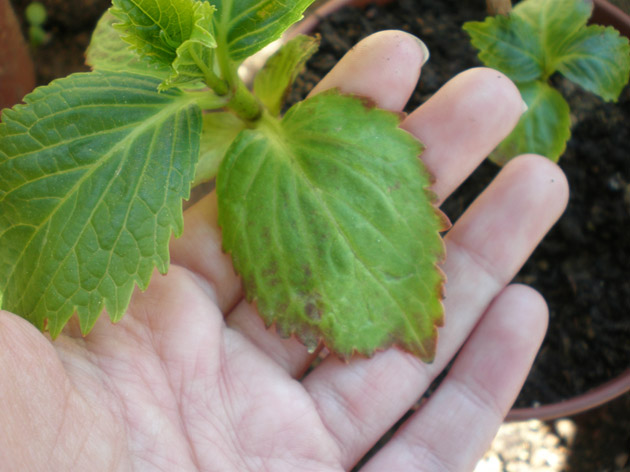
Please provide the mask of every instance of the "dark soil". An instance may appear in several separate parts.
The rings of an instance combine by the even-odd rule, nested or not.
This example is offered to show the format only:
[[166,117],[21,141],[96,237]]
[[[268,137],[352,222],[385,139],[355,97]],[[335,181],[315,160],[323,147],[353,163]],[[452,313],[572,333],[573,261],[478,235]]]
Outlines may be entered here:
[[[111,4],[111,0],[83,0],[79,2],[63,0],[37,0],[45,6],[48,18],[43,27],[49,36],[48,41],[32,50],[32,54],[36,71],[36,78],[38,85],[44,85],[56,78],[63,77],[76,72],[83,72],[89,70],[84,62],[85,58],[84,54],[97,21],[103,13]],[[19,18],[24,19],[23,12],[32,0],[10,0]],[[24,23],[23,27],[25,31],[28,25]]]

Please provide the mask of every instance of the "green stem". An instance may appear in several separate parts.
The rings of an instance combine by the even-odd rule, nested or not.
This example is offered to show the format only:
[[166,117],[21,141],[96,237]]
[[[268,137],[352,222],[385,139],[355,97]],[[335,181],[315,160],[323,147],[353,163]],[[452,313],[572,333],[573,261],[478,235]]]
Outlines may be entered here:
[[236,68],[229,57],[226,38],[218,35],[217,39],[218,47],[216,48],[219,67],[222,75],[224,79],[232,90],[233,94],[231,99],[227,105],[227,108],[237,115],[242,120],[250,123],[258,120],[262,117],[263,108],[260,103],[256,98],[247,88],[238,76]]
[[238,79],[234,93],[227,107],[240,118],[247,122],[254,122],[261,118],[263,109],[261,105],[256,98],[247,88],[242,81]]
[[214,73],[195,52],[191,50],[191,54],[196,64],[204,74],[204,78],[205,82],[217,95],[221,96],[225,96],[228,92],[229,88],[225,81],[223,80]]
[[202,110],[217,110],[225,107],[229,102],[228,97],[222,96],[218,96],[211,92],[203,92],[196,94],[198,98],[196,100],[197,104],[199,105]]

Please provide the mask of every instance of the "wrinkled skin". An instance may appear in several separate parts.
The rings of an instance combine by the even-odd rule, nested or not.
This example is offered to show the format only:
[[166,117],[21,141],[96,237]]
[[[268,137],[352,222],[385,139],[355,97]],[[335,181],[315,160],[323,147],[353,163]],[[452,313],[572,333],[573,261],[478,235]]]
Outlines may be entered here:
[[[429,366],[394,347],[368,360],[357,358],[346,364],[331,356],[305,375],[316,354],[310,354],[295,339],[281,340],[272,329],[266,330],[252,307],[243,300],[240,283],[227,256],[221,253],[215,196],[211,194],[187,212],[184,236],[171,245],[173,266],[167,276],[155,275],[148,291],[135,294],[127,316],[117,326],[102,317],[89,335],[82,339],[74,322],[53,342],[22,319],[3,311],[0,315],[0,460],[3,470],[54,471],[349,471],[381,436],[410,408],[458,350],[463,347],[444,383],[365,467],[363,471],[470,471],[485,451],[521,386],[546,329],[547,309],[543,299],[529,287],[506,285],[565,207],[568,190],[563,174],[552,162],[537,156],[523,156],[511,162],[445,237],[449,257],[443,267],[447,275],[446,326],[441,330],[436,361]],[[499,72],[480,68],[460,75],[405,120],[402,126],[419,137],[428,146],[422,158],[437,178],[433,189],[443,201],[517,123],[523,105],[515,86]],[[383,32],[360,43],[313,92],[333,87],[371,97],[383,108],[401,110],[419,78],[424,51],[413,38],[401,32]]]

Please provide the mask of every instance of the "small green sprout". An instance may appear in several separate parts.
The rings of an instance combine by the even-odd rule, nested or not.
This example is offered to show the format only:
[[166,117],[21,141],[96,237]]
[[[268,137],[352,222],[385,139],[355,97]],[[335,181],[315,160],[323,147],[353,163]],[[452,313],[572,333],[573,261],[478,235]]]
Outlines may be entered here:
[[570,129],[571,125],[569,105],[559,92],[550,84],[549,78],[557,72],[584,88],[608,101],[616,100],[630,77],[630,47],[628,39],[620,36],[614,28],[595,25],[587,26],[593,7],[593,3],[585,0],[524,0],[516,5],[507,16],[488,17],[484,22],[468,22],[463,26],[470,36],[472,43],[479,51],[479,57],[488,66],[499,70],[511,78],[518,86],[529,108],[515,129],[489,157],[500,165],[517,155],[530,152],[544,155],[556,162],[563,153],[571,134]]
[[46,42],[48,35],[42,27],[47,20],[47,13],[44,5],[39,2],[32,2],[27,7],[25,11],[26,20],[29,24],[28,34],[31,46],[37,47]]

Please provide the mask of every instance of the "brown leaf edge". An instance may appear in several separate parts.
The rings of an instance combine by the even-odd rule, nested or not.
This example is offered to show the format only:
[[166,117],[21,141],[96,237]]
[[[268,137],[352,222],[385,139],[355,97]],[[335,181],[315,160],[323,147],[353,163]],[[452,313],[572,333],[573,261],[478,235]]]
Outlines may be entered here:
[[[282,339],[294,338],[306,347],[309,353],[314,355],[325,349],[347,363],[357,356],[366,359],[372,358],[376,354],[395,347],[418,358],[426,363],[432,363],[435,357],[438,341],[438,329],[444,326],[445,311],[443,301],[446,296],[446,286],[447,278],[441,266],[446,261],[446,247],[443,239],[441,239],[441,248],[437,255],[438,259],[434,267],[442,275],[435,287],[442,307],[440,318],[435,321],[432,334],[420,348],[398,344],[394,339],[390,339],[371,353],[360,352],[354,347],[348,355],[338,352],[329,346],[324,337],[313,329],[300,331],[294,330],[287,332],[282,331],[275,321],[268,322],[261,314],[257,305],[257,297],[252,294],[256,292],[255,287],[249,288],[247,282],[242,280],[246,301],[254,306],[266,329],[274,329]],[[435,215],[440,223],[438,233],[446,232],[452,227],[452,223],[446,214],[437,206],[438,197],[430,188],[436,181],[435,177],[421,160],[421,153],[418,158],[420,164],[428,176],[430,185],[424,188],[425,194],[434,207]],[[357,99],[368,109],[378,108],[376,102],[369,97],[353,94],[341,93],[337,87],[321,93],[337,93]],[[396,112],[381,109],[381,111],[397,116],[400,130],[406,133],[419,143],[424,152],[425,146],[419,139],[400,127],[407,114],[403,112]],[[223,253],[230,253],[223,248]]]

